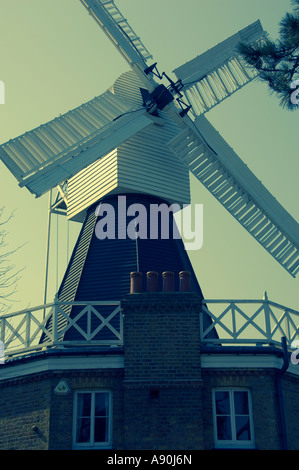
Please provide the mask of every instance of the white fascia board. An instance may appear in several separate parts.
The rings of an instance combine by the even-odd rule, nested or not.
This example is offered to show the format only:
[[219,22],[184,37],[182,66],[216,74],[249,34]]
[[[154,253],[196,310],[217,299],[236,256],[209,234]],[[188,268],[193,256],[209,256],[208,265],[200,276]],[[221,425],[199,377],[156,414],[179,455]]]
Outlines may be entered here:
[[105,355],[88,355],[80,356],[76,355],[63,357],[64,356],[58,356],[39,359],[32,359],[24,362],[21,359],[20,362],[15,361],[10,364],[8,363],[4,366],[0,366],[0,381],[29,375],[38,373],[56,370],[88,370],[113,369],[122,369],[124,366],[124,359],[122,354],[116,355],[117,354],[110,355],[108,353]]
[[[228,369],[232,368],[239,369],[239,368],[246,369],[273,369],[281,370],[283,363],[283,358],[279,358],[274,355],[266,354],[239,354],[241,355],[233,354],[207,354],[203,353],[201,356],[201,367],[204,369]],[[290,362],[287,372],[299,376],[299,365],[294,365]]]

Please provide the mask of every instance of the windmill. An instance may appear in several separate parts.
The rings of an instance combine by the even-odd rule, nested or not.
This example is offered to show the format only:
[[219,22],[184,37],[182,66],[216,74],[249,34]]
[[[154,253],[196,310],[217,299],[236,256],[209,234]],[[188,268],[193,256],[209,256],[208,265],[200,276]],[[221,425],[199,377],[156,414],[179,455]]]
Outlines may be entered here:
[[[208,121],[204,114],[256,78],[255,72],[243,63],[236,50],[239,41],[251,43],[264,40],[266,34],[258,20],[208,51],[174,70],[175,82],[164,72],[160,73],[156,62],[114,3],[109,0],[79,0],[87,10],[132,69],[119,77],[111,88],[101,95],[71,111],[2,145],[0,149],[0,158],[17,179],[20,185],[38,197],[57,187],[61,197],[56,206],[66,208],[68,219],[83,222],[82,229],[59,292],[60,298],[73,301],[78,295],[90,297],[97,288],[90,280],[95,271],[87,257],[93,258],[101,268],[101,273],[97,272],[97,279],[108,269],[112,251],[119,254],[126,252],[126,258],[118,262],[127,272],[136,262],[136,251],[131,244],[125,251],[121,240],[115,240],[113,247],[107,245],[97,258],[94,238],[96,215],[94,209],[100,201],[109,201],[113,206],[118,195],[127,194],[131,202],[140,201],[146,205],[155,202],[166,201],[168,205],[176,202],[182,205],[190,203],[189,173],[193,175],[254,238],[294,277],[299,269],[299,225],[268,191]],[[143,248],[141,239],[139,249],[145,258],[140,263],[149,271],[165,263],[175,248],[148,241]],[[176,245],[176,259],[183,260],[181,264],[165,266],[169,270],[182,269],[193,270],[181,246]],[[115,294],[115,285],[111,294],[104,274],[101,283],[106,298]],[[119,296],[124,291],[119,280]],[[193,283],[200,289],[193,274]]]

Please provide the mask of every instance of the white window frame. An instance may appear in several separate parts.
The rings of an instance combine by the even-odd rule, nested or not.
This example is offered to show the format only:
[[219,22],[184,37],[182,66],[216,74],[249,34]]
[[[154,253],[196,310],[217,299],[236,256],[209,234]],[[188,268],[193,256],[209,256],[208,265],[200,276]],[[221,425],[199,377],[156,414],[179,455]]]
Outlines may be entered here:
[[[252,398],[251,394],[251,390],[247,388],[229,387],[222,387],[220,388],[216,388],[212,390],[213,412],[213,420],[214,436],[215,448],[228,448],[251,449],[255,447],[254,428],[253,421]],[[240,391],[247,392],[248,396],[249,422],[250,426],[251,440],[236,440],[235,417],[235,412],[233,394],[236,391]],[[219,440],[217,436],[217,420],[215,392],[229,392],[230,410],[230,418],[232,434],[232,440]]]
[[[73,420],[73,449],[112,449],[112,429],[113,417],[112,398],[112,394],[110,390],[102,389],[94,389],[92,390],[79,390],[74,393]],[[94,442],[94,435],[95,413],[95,393],[107,393],[108,395],[109,410],[108,421],[108,440],[102,443]],[[79,394],[87,394],[87,393],[91,394],[91,432],[90,441],[82,443],[76,442],[77,428],[77,421],[78,399]]]

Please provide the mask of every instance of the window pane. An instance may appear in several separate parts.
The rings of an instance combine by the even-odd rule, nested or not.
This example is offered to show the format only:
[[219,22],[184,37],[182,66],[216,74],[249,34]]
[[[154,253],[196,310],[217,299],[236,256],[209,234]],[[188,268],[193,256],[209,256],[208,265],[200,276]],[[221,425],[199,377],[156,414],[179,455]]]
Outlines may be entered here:
[[78,417],[89,416],[91,415],[91,393],[79,393],[77,399],[77,409]]
[[108,419],[104,418],[95,418],[94,441],[98,443],[101,442],[107,442],[108,440]]
[[230,411],[229,392],[225,391],[217,391],[216,393],[215,391],[216,410],[216,414],[223,414],[230,415]]
[[251,440],[250,427],[249,417],[247,416],[236,416],[235,420],[236,426],[236,436],[237,440]]
[[77,422],[77,434],[76,441],[81,443],[90,441],[90,418],[79,418]]
[[108,393],[96,393],[95,398],[95,416],[102,416],[104,417],[108,415],[109,400],[109,396]]
[[235,414],[238,415],[248,415],[249,413],[248,400],[248,392],[246,391],[235,391],[234,394],[234,398]]
[[228,416],[217,416],[217,436],[218,440],[231,440],[232,438],[230,417]]

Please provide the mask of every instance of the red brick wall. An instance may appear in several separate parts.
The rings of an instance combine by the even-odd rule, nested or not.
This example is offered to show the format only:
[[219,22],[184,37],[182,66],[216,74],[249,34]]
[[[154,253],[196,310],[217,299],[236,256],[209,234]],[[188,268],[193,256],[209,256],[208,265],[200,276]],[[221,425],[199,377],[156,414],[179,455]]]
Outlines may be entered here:
[[128,296],[123,303],[124,319],[124,359],[125,363],[124,398],[125,446],[129,449],[172,449],[203,449],[202,409],[201,390],[202,386],[200,360],[199,313],[199,301],[197,295],[177,293],[145,293]]
[[[0,450],[40,449],[67,450],[72,449],[73,409],[74,392],[78,390],[109,389],[113,395],[113,449],[168,450],[214,449],[212,394],[213,387],[243,387],[251,389],[256,448],[263,450],[281,450],[281,432],[277,383],[277,369],[239,369],[233,368],[211,369],[201,368],[198,304],[198,296],[191,294],[173,294],[169,293],[149,294],[128,295],[122,305],[124,315],[125,369],[56,371],[21,377],[0,382]],[[290,449],[299,450],[299,437],[296,429],[299,418],[299,378],[285,373],[283,380],[283,385]],[[61,379],[65,379],[71,389],[68,395],[55,395],[54,390]]]
[[287,434],[289,446],[289,450],[299,450],[299,434],[298,430],[299,416],[299,378],[293,375],[285,374],[283,381],[283,390],[285,406],[287,426]]
[[[0,383],[0,450],[44,450],[48,448],[49,438],[49,427],[51,396],[51,379],[40,376],[36,376],[29,379],[17,379],[4,383]],[[31,430],[34,425],[38,427],[38,433]]]
[[204,369],[202,373],[204,384],[203,395],[204,405],[203,409],[205,436],[205,449],[214,449],[213,419],[212,400],[212,392],[213,388],[222,387],[241,387],[251,389],[255,440],[256,448],[262,450],[277,450],[281,449],[281,443],[280,420],[277,390],[277,371],[270,369],[221,369],[217,370],[213,369],[208,370]]
[[[74,391],[88,389],[110,389],[113,394],[113,428],[114,444],[120,449],[123,444],[123,403],[122,370],[112,370],[98,371],[85,370],[72,372],[68,371],[33,375],[22,378],[7,381],[0,384],[0,450],[70,450],[72,446],[73,401]],[[65,379],[70,387],[70,393],[66,395],[55,395],[54,390],[61,379]],[[34,425],[37,429],[33,430]]]

